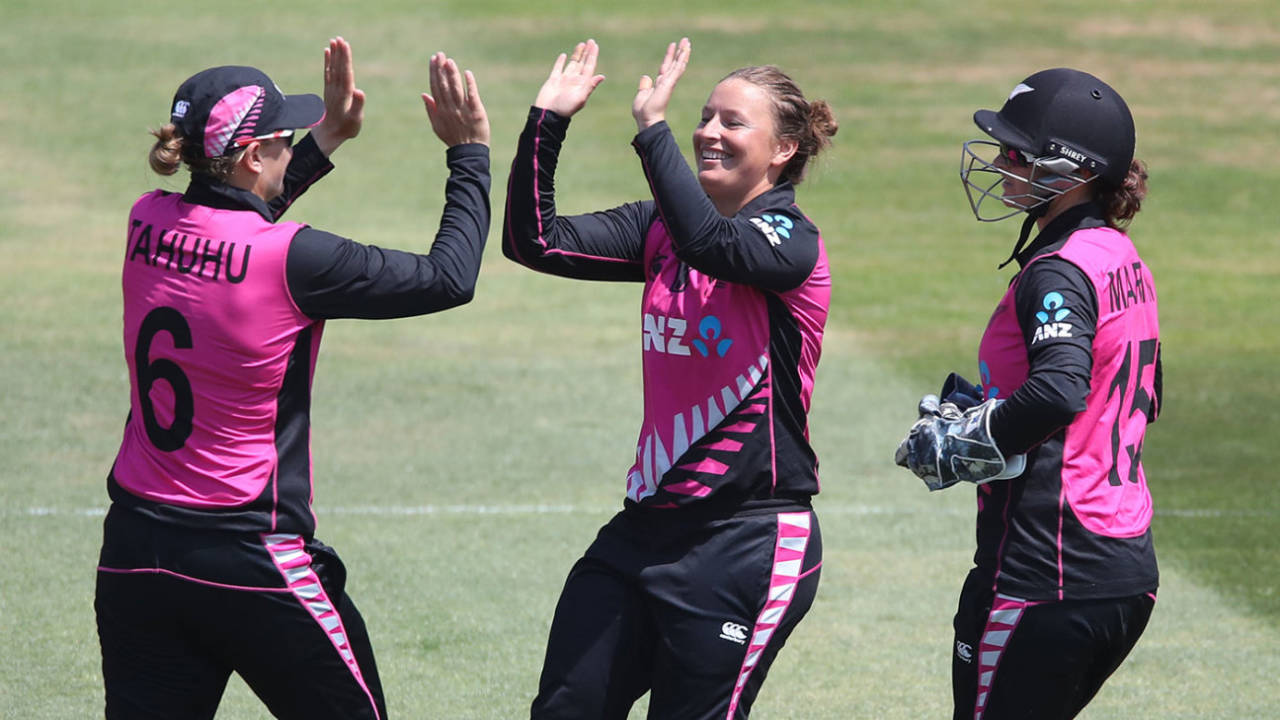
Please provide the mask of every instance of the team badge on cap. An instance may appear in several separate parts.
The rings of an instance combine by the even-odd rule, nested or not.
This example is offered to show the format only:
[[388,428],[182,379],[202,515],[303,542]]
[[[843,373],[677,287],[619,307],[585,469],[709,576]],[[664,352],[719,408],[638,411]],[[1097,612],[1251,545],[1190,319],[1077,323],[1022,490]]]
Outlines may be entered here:
[[255,139],[284,136],[295,130],[313,127],[324,118],[324,101],[315,94],[284,95],[270,78],[258,69],[245,66],[220,66],[201,71],[183,83],[175,95],[171,117],[186,139],[199,143],[206,157],[212,158],[225,155]]

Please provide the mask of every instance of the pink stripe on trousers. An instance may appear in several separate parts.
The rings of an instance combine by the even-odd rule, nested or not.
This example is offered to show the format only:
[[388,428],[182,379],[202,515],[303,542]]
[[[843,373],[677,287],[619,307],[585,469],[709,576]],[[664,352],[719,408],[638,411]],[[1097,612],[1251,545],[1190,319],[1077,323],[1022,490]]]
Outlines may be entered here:
[[803,561],[811,532],[811,514],[807,512],[783,513],[778,514],[778,528],[768,595],[764,606],[754,626],[743,663],[740,669],[726,716],[727,720],[732,720],[747,682],[781,622],[791,602],[802,571]]
[[1025,610],[1037,603],[1007,596],[996,593],[978,648],[978,685],[973,718],[977,720],[981,720],[989,695],[994,684],[994,677],[1003,653]]
[[311,566],[311,557],[306,551],[304,538],[295,534],[263,535],[264,545],[284,578],[288,589],[323,629],[358,684],[369,699],[375,718],[380,718],[375,701],[363,677],[361,670],[348,641],[341,617]]

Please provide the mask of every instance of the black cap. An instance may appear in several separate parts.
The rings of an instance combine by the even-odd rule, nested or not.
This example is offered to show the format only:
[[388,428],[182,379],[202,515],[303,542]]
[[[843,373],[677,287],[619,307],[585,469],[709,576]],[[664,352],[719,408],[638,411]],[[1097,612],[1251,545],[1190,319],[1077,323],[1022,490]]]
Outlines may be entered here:
[[325,112],[324,101],[315,94],[284,95],[265,73],[255,68],[243,66],[221,66],[204,70],[186,80],[175,94],[171,111],[171,120],[181,131],[184,138],[200,144],[205,157],[218,157],[234,150],[248,139],[284,130],[293,130],[312,127],[323,119]]
[[1038,157],[1061,157],[1095,173],[1112,184],[1120,184],[1127,174],[1134,154],[1135,134],[1132,116],[1123,98],[1112,87],[1090,74],[1069,68],[1055,68],[1038,72],[1028,77],[1016,86],[999,112],[978,110],[973,119],[980,129],[998,141]]

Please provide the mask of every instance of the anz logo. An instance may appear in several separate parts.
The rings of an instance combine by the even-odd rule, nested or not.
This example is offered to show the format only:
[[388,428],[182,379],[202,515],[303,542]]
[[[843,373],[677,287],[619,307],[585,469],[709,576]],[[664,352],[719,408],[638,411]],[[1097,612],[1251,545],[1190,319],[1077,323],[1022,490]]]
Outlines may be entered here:
[[979,361],[980,381],[978,388],[984,400],[993,399],[999,397],[999,388],[992,385],[992,374],[988,363],[984,361]]
[[1072,323],[1062,321],[1070,316],[1070,310],[1063,307],[1066,299],[1059,293],[1055,291],[1046,294],[1042,300],[1043,310],[1036,313],[1036,319],[1042,324],[1035,329],[1031,345],[1035,344],[1042,340],[1053,338],[1068,338],[1073,337],[1072,332],[1073,327]]
[[698,322],[695,337],[687,339],[688,323],[687,319],[646,313],[643,317],[643,351],[663,353],[669,355],[692,356],[691,347],[702,357],[710,357],[713,353],[718,357],[725,357],[733,343],[732,339],[725,337],[721,322],[716,316],[710,315],[703,318]]
[[[699,324],[699,338],[692,340],[693,347],[704,357],[710,357],[709,347],[713,347],[717,357],[724,357],[733,343],[732,339],[722,337],[723,332],[719,319],[714,316],[705,316]],[[709,345],[714,342],[714,346]]]
[[795,224],[787,215],[780,214],[764,214],[757,217],[750,218],[750,222],[765,235],[771,246],[776,247],[782,244],[785,239],[789,239]]

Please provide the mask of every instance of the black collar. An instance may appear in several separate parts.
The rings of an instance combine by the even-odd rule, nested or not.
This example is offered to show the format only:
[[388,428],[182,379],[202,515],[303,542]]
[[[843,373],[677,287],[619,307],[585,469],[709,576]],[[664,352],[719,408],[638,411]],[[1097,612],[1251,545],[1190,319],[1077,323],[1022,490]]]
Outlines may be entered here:
[[221,209],[234,210],[252,210],[258,212],[267,222],[274,222],[274,217],[266,202],[251,191],[235,187],[200,174],[193,174],[189,185],[183,196],[183,202]]
[[794,185],[789,181],[783,180],[778,182],[775,186],[754,198],[741,209],[737,214],[744,217],[749,217],[756,214],[762,210],[784,206],[789,206],[794,203],[795,193]]
[[1020,267],[1024,267],[1037,256],[1054,249],[1068,238],[1074,231],[1107,226],[1102,208],[1095,201],[1088,201],[1063,211],[1046,225],[1029,245],[1016,252],[1014,256]]

